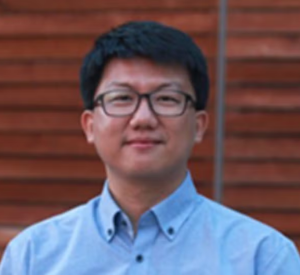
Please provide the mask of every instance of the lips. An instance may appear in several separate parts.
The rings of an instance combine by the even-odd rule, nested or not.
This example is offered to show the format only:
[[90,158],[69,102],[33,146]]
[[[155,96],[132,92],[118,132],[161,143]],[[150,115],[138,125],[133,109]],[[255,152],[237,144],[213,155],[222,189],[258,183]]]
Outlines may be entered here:
[[130,139],[125,142],[125,146],[126,145],[138,148],[149,148],[163,143],[162,140],[149,138],[133,138],[135,139]]

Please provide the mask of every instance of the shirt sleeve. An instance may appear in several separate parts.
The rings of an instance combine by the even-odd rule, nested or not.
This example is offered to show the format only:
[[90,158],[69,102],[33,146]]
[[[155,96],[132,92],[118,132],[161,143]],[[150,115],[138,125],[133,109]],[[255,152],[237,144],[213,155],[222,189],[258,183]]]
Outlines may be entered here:
[[292,242],[288,242],[285,246],[278,250],[270,260],[263,268],[258,274],[261,275],[299,275],[300,273],[300,259],[299,254],[295,246]]
[[11,256],[10,249],[11,248],[7,247],[3,255],[0,265],[0,275],[13,275],[14,273],[14,271],[12,269],[13,265]]
[[11,242],[6,248],[1,261],[0,266],[0,275],[30,275],[29,270],[29,257],[27,251],[24,246],[20,245]]

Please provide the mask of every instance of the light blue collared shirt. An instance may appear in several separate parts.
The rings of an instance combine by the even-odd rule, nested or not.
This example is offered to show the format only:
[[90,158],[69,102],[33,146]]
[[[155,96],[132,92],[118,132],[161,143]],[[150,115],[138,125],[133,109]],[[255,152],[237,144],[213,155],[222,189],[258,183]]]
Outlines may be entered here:
[[135,237],[129,219],[116,204],[109,193],[106,183],[102,195],[77,208],[37,224],[28,228],[10,242],[3,257],[0,268],[0,275],[98,275],[102,274],[117,275],[261,275],[300,275],[300,262],[299,255],[293,243],[281,234],[268,226],[220,205],[198,194],[195,189],[189,174],[177,190],[163,201],[144,214],[139,221],[137,233]]

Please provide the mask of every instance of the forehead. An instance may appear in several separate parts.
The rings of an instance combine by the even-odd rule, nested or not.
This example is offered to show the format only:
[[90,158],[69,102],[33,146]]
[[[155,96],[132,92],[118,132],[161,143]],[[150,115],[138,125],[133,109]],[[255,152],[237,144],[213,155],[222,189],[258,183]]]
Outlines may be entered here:
[[177,64],[159,64],[149,59],[145,58],[136,57],[128,59],[115,58],[109,61],[105,67],[96,94],[99,94],[105,90],[120,86],[128,86],[142,92],[157,88],[158,86],[165,85],[169,85],[172,87],[184,90],[191,91],[192,87],[187,69]]

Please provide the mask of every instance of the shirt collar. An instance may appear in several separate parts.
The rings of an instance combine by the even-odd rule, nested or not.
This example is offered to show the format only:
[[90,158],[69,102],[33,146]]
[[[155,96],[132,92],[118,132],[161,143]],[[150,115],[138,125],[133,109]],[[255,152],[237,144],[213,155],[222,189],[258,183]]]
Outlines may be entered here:
[[[199,202],[198,198],[202,199],[202,197],[198,197],[190,174],[188,171],[184,180],[178,188],[169,196],[151,209],[152,213],[154,213],[160,228],[170,241],[174,239],[179,231],[184,222],[185,222],[196,205],[197,200]],[[121,215],[121,210],[112,197],[109,191],[108,185],[108,181],[105,181],[100,203],[100,217],[103,227],[105,240],[110,241],[116,233],[116,221],[119,215]]]
[[106,240],[109,241],[112,239],[116,232],[116,225],[115,221],[117,218],[117,216],[121,211],[119,207],[114,200],[111,195],[108,188],[108,182],[106,181],[104,185],[101,197],[99,209],[100,211],[100,216],[101,222],[103,226],[103,230],[104,230],[103,234]]
[[198,196],[190,174],[188,171],[184,180],[180,186],[168,197],[164,200],[152,208],[152,210],[156,216],[158,222],[161,229],[169,240],[173,240],[176,236],[180,229],[183,224],[187,219],[199,200],[203,201],[203,198]]

